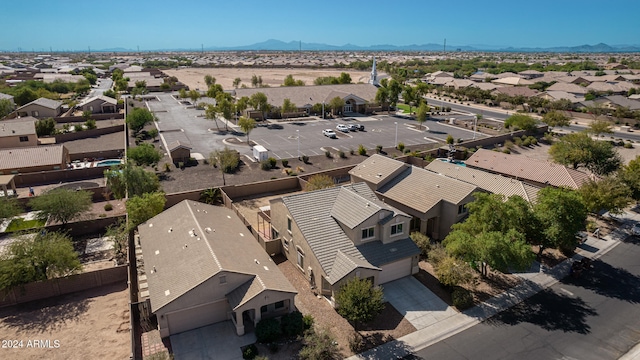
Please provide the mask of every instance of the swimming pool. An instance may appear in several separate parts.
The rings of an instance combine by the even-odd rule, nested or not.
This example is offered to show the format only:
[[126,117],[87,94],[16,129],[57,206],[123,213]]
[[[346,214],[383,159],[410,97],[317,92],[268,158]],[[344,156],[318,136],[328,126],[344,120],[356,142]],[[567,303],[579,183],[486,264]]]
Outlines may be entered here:
[[463,161],[455,160],[451,160],[451,161],[445,158],[440,158],[437,160],[448,163],[452,163],[455,165],[461,166],[462,167],[466,167],[466,165]]
[[113,166],[120,165],[124,162],[122,160],[118,159],[110,159],[106,160],[103,160],[95,163],[94,167],[108,167]]

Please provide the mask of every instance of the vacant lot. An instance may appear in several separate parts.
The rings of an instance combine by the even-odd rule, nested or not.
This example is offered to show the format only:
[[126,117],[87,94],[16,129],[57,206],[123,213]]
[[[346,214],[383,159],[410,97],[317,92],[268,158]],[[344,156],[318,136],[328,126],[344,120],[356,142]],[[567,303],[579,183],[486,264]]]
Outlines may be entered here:
[[183,83],[191,89],[198,89],[203,90],[207,89],[204,79],[205,75],[210,75],[216,78],[216,82],[221,85],[224,89],[233,89],[233,81],[236,77],[241,79],[240,86],[244,85],[251,87],[251,79],[253,75],[262,77],[263,85],[268,85],[272,87],[276,87],[282,85],[286,76],[291,75],[297,80],[302,80],[307,85],[313,85],[315,79],[320,77],[331,76],[338,77],[342,71],[350,74],[353,83],[368,82],[370,74],[370,71],[357,71],[349,69],[322,70],[306,69],[285,69],[235,68],[188,68],[175,70],[171,69],[163,71],[170,76],[176,76]]
[[[0,350],[0,358],[5,359],[128,359],[130,354],[130,344],[128,298],[126,284],[116,284],[58,297],[0,309],[0,340],[17,340],[21,348],[8,349],[4,341]],[[49,340],[48,348],[34,347],[34,340]]]

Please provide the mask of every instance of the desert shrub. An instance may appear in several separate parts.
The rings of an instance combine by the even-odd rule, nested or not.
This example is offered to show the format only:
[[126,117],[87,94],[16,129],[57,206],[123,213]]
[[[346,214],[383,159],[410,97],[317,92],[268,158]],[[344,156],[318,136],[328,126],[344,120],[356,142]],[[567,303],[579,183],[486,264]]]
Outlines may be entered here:
[[243,350],[242,355],[243,359],[245,359],[250,360],[255,359],[258,354],[258,350],[254,343],[248,346]]
[[314,323],[314,319],[312,315],[304,315],[303,318],[303,322],[304,330],[308,330],[311,329]]
[[517,137],[514,138],[514,143],[518,146],[523,146],[523,142],[521,138]]
[[274,157],[269,157],[267,160],[269,164],[272,169],[276,167],[277,163],[277,159],[273,158]]
[[272,318],[270,319],[264,319],[258,322],[256,326],[255,331],[256,337],[258,342],[263,343],[269,343],[279,339],[282,334],[281,326],[278,320]]
[[407,154],[411,152],[412,151],[408,148],[405,148],[403,152],[405,154]]
[[435,267],[437,267],[442,260],[446,257],[448,256],[443,246],[439,244],[434,244],[428,252],[428,261]]
[[328,150],[325,151],[325,156],[328,158],[332,158],[332,155],[330,151]]
[[305,325],[304,323],[303,316],[299,311],[295,311],[285,315],[281,319],[281,323],[282,333],[286,336],[295,336],[300,335],[303,333]]
[[530,141],[531,146],[532,145],[537,145],[538,141],[537,140],[534,136],[530,136],[526,138]]
[[416,244],[421,250],[421,255],[424,259],[425,258],[429,255],[428,254],[431,249],[431,245],[430,240],[428,236],[419,232],[414,232],[410,234],[410,237]]
[[510,154],[511,152],[512,151],[506,148],[501,151],[506,154]]
[[503,147],[509,150],[513,149],[514,145],[514,143],[512,141],[508,140],[507,139],[504,143]]
[[271,169],[272,168],[270,162],[268,160],[264,160],[260,162],[260,165],[261,169],[267,171]]
[[398,150],[402,152],[404,149],[405,148],[405,144],[403,142],[399,142],[397,145],[396,149],[397,147],[397,151]]
[[165,163],[164,166],[165,170],[164,168],[165,172],[171,172],[171,165],[169,163]]
[[287,166],[288,168],[288,160],[286,159],[282,159],[281,162],[282,166],[286,168]]
[[529,147],[531,144],[531,142],[529,138],[527,138],[522,141],[522,146],[525,147]]
[[542,139],[542,141],[543,141],[548,144],[553,144],[554,140],[553,134],[551,133],[545,133]]
[[301,173],[304,172],[304,168],[300,166],[297,166],[295,170],[297,173]]
[[358,147],[358,154],[362,156],[366,155],[367,153],[367,151],[365,147],[361,144]]
[[109,211],[113,210],[113,208],[112,204],[108,203],[104,205],[104,209],[105,211]]
[[355,150],[352,148],[349,150],[350,154],[350,155],[354,155],[355,154]]
[[309,156],[305,155],[303,155],[302,158],[303,163],[308,164],[309,162]]
[[471,293],[467,289],[460,287],[456,287],[451,294],[453,304],[457,309],[462,310],[469,308],[473,305],[473,297]]
[[349,337],[348,340],[349,349],[354,353],[357,354],[363,351],[364,349],[364,345],[365,345],[363,340],[362,335],[354,331]]
[[593,221],[588,221],[586,225],[586,230],[591,233],[593,233],[597,228],[597,224]]
[[629,149],[633,148],[633,145],[629,142],[625,143],[624,144],[624,148]]
[[382,152],[383,146],[381,145],[377,145],[376,147],[376,151],[379,155]]

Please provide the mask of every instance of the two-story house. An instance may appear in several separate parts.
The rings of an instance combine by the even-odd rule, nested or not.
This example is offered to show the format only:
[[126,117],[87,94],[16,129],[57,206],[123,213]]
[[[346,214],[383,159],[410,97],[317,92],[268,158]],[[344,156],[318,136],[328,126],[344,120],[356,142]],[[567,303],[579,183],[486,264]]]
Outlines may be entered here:
[[282,197],[270,201],[272,233],[282,241],[283,253],[308,279],[313,289],[333,303],[335,294],[346,280],[354,277],[369,279],[377,286],[417,272],[420,250],[409,237],[409,228],[410,216],[380,201],[366,184],[360,183]]

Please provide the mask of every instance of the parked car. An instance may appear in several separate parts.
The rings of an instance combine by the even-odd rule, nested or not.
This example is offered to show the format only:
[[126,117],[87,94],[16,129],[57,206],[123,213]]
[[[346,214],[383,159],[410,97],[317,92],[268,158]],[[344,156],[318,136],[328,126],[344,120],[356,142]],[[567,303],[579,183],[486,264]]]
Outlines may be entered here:
[[348,125],[349,130],[352,131],[358,131],[359,127],[359,126],[355,124],[352,124]]
[[365,126],[361,124],[357,124],[353,125],[356,126],[357,130],[362,131],[366,130],[365,129]]
[[640,223],[637,223],[632,227],[632,231],[631,231],[633,235],[640,236]]
[[348,126],[343,124],[340,124],[336,126],[336,129],[342,132],[348,133],[349,132],[349,128]]
[[335,132],[331,129],[324,129],[322,132],[324,136],[326,136],[330,138],[336,138],[337,136]]

